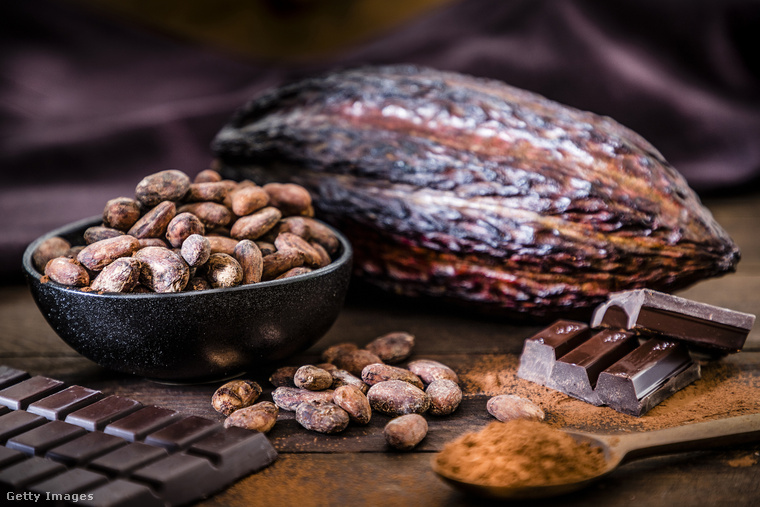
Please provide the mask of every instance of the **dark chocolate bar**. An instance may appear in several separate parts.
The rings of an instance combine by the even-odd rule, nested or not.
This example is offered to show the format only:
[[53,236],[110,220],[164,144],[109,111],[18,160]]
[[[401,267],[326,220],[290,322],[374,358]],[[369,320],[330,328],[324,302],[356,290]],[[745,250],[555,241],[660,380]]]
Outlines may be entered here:
[[700,365],[693,361],[688,349],[683,343],[652,338],[605,370],[600,373],[595,391],[603,403],[620,412],[640,416],[674,393],[700,377]]
[[581,322],[565,320],[559,320],[526,340],[523,349],[517,374],[521,378],[543,385],[549,380],[556,360],[590,337],[592,333],[588,326]]
[[613,330],[602,330],[561,357],[555,363],[546,386],[598,406],[604,404],[594,390],[600,373],[639,346],[638,339],[633,333]]
[[591,327],[607,327],[649,332],[661,335],[668,339],[677,339],[683,341],[693,348],[713,354],[723,354],[737,352],[742,349],[755,320],[754,315],[731,310],[648,289],[640,289],[609,294],[608,301],[596,308],[590,323]]
[[139,505],[143,507],[185,505],[205,498],[238,480],[271,464],[278,456],[264,434],[237,428],[225,428],[215,421],[195,416],[187,416],[159,407],[144,407],[137,401],[116,396],[102,397],[101,393],[78,386],[64,387],[62,382],[44,377],[29,377],[25,372],[0,366],[0,482],[0,488],[15,493],[42,493],[63,498],[77,494],[77,504],[95,506]]

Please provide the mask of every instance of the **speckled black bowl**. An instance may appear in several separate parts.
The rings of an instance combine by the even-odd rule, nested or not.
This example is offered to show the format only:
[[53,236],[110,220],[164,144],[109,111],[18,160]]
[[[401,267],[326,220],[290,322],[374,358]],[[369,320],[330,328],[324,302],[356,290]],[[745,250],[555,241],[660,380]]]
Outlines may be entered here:
[[66,287],[50,281],[42,283],[40,273],[33,267],[32,255],[40,243],[51,236],[62,236],[74,244],[82,244],[82,234],[86,228],[100,223],[101,217],[94,217],[62,227],[39,238],[29,245],[24,254],[23,265],[34,298],[42,313],[56,333],[77,352],[106,368],[168,382],[203,382],[233,377],[261,365],[279,361],[304,350],[321,338],[334,323],[343,304],[350,278],[352,250],[346,237],[334,230],[342,245],[337,258],[328,266],[300,276],[232,288],[170,294],[99,294]]

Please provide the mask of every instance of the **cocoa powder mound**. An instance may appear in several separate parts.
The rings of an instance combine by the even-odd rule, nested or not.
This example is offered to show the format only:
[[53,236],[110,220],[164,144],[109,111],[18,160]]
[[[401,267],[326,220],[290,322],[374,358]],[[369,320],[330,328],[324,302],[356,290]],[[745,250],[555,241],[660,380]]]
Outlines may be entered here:
[[436,459],[437,468],[446,476],[469,483],[499,487],[516,487],[556,485],[580,481],[597,475],[604,470],[605,461],[601,448],[578,442],[565,433],[539,422],[526,420],[513,420],[506,423],[494,422],[478,432],[468,433],[446,445]]
[[719,361],[705,361],[701,363],[703,377],[676,393],[642,416],[637,417],[619,413],[609,407],[596,407],[559,392],[517,377],[519,356],[512,354],[487,354],[476,360],[471,367],[460,373],[462,388],[466,394],[484,394],[490,396],[501,394],[512,394],[528,398],[540,406],[546,413],[546,422],[552,426],[610,433],[653,430],[683,425],[714,419],[738,416],[760,412],[760,377],[745,364],[743,354],[729,356]]

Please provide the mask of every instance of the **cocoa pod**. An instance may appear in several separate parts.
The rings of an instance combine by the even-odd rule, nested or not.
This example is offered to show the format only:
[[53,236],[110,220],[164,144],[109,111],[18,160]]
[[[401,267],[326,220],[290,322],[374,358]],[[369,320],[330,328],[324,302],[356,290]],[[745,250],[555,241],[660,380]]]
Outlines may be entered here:
[[268,401],[263,401],[253,405],[236,410],[224,421],[224,428],[239,427],[250,430],[265,433],[271,430],[276,423],[279,410],[277,406],[273,403]]
[[182,292],[189,280],[189,268],[180,255],[166,248],[158,247],[145,247],[134,253],[133,257],[141,261],[140,283],[157,293],[163,293]]
[[417,446],[426,436],[428,429],[427,421],[420,414],[407,414],[395,418],[388,422],[384,428],[383,434],[388,444],[392,447],[399,450],[410,450]]
[[194,234],[202,236],[205,232],[205,228],[201,221],[194,215],[188,212],[184,212],[176,215],[169,223],[165,235],[172,247],[177,248],[181,247],[186,238]]
[[146,238],[155,238],[164,236],[169,223],[177,213],[176,205],[170,201],[163,201],[157,205],[140,218],[129,230],[127,234],[139,239]]
[[345,70],[303,80],[268,91],[240,108],[212,141],[222,174],[259,181],[290,181],[308,188],[321,218],[346,233],[354,248],[355,274],[387,291],[412,296],[436,296],[495,312],[540,317],[591,309],[604,301],[610,292],[644,287],[669,292],[702,279],[735,271],[740,251],[683,178],[653,146],[636,133],[609,118],[571,108],[501,82],[420,67],[399,65]]
[[141,248],[137,239],[130,235],[122,235],[111,238],[102,240],[91,244],[82,249],[77,256],[77,260],[88,269],[95,271],[99,271],[118,258],[130,256]]
[[422,390],[405,381],[399,380],[389,380],[372,385],[367,393],[367,397],[373,409],[388,415],[396,416],[414,413],[422,414],[430,408],[430,400],[427,394]]
[[101,270],[92,282],[90,286],[93,291],[117,293],[127,293],[131,292],[139,282],[141,264],[139,260],[133,257],[122,257],[110,263]]
[[190,180],[188,176],[182,172],[177,170],[166,170],[144,177],[138,184],[135,191],[135,198],[147,207],[153,207],[163,201],[178,201],[184,197],[188,190],[190,185]]
[[32,258],[33,265],[39,272],[43,272],[48,262],[52,259],[59,257],[67,256],[71,248],[70,242],[63,238],[58,236],[53,236],[43,241],[34,252]]
[[77,260],[66,257],[58,257],[48,261],[44,269],[44,274],[51,280],[66,286],[83,287],[89,285],[90,281],[89,275],[87,271]]
[[106,202],[103,213],[103,222],[105,226],[124,231],[128,231],[141,216],[141,211],[139,202],[134,199],[126,197],[117,197]]

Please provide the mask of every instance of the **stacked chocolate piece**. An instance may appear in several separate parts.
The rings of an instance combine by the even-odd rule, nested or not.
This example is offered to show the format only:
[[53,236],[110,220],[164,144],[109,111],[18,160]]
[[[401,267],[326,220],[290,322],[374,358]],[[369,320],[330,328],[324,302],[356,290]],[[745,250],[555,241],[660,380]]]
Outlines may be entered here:
[[679,297],[646,289],[612,293],[608,300],[596,309],[589,325],[576,321],[560,320],[525,341],[518,371],[519,377],[554,389],[597,406],[605,405],[623,413],[640,416],[677,391],[700,378],[700,364],[692,358],[691,351],[698,351],[716,357],[741,350],[755,320],[755,316],[693,301]]

